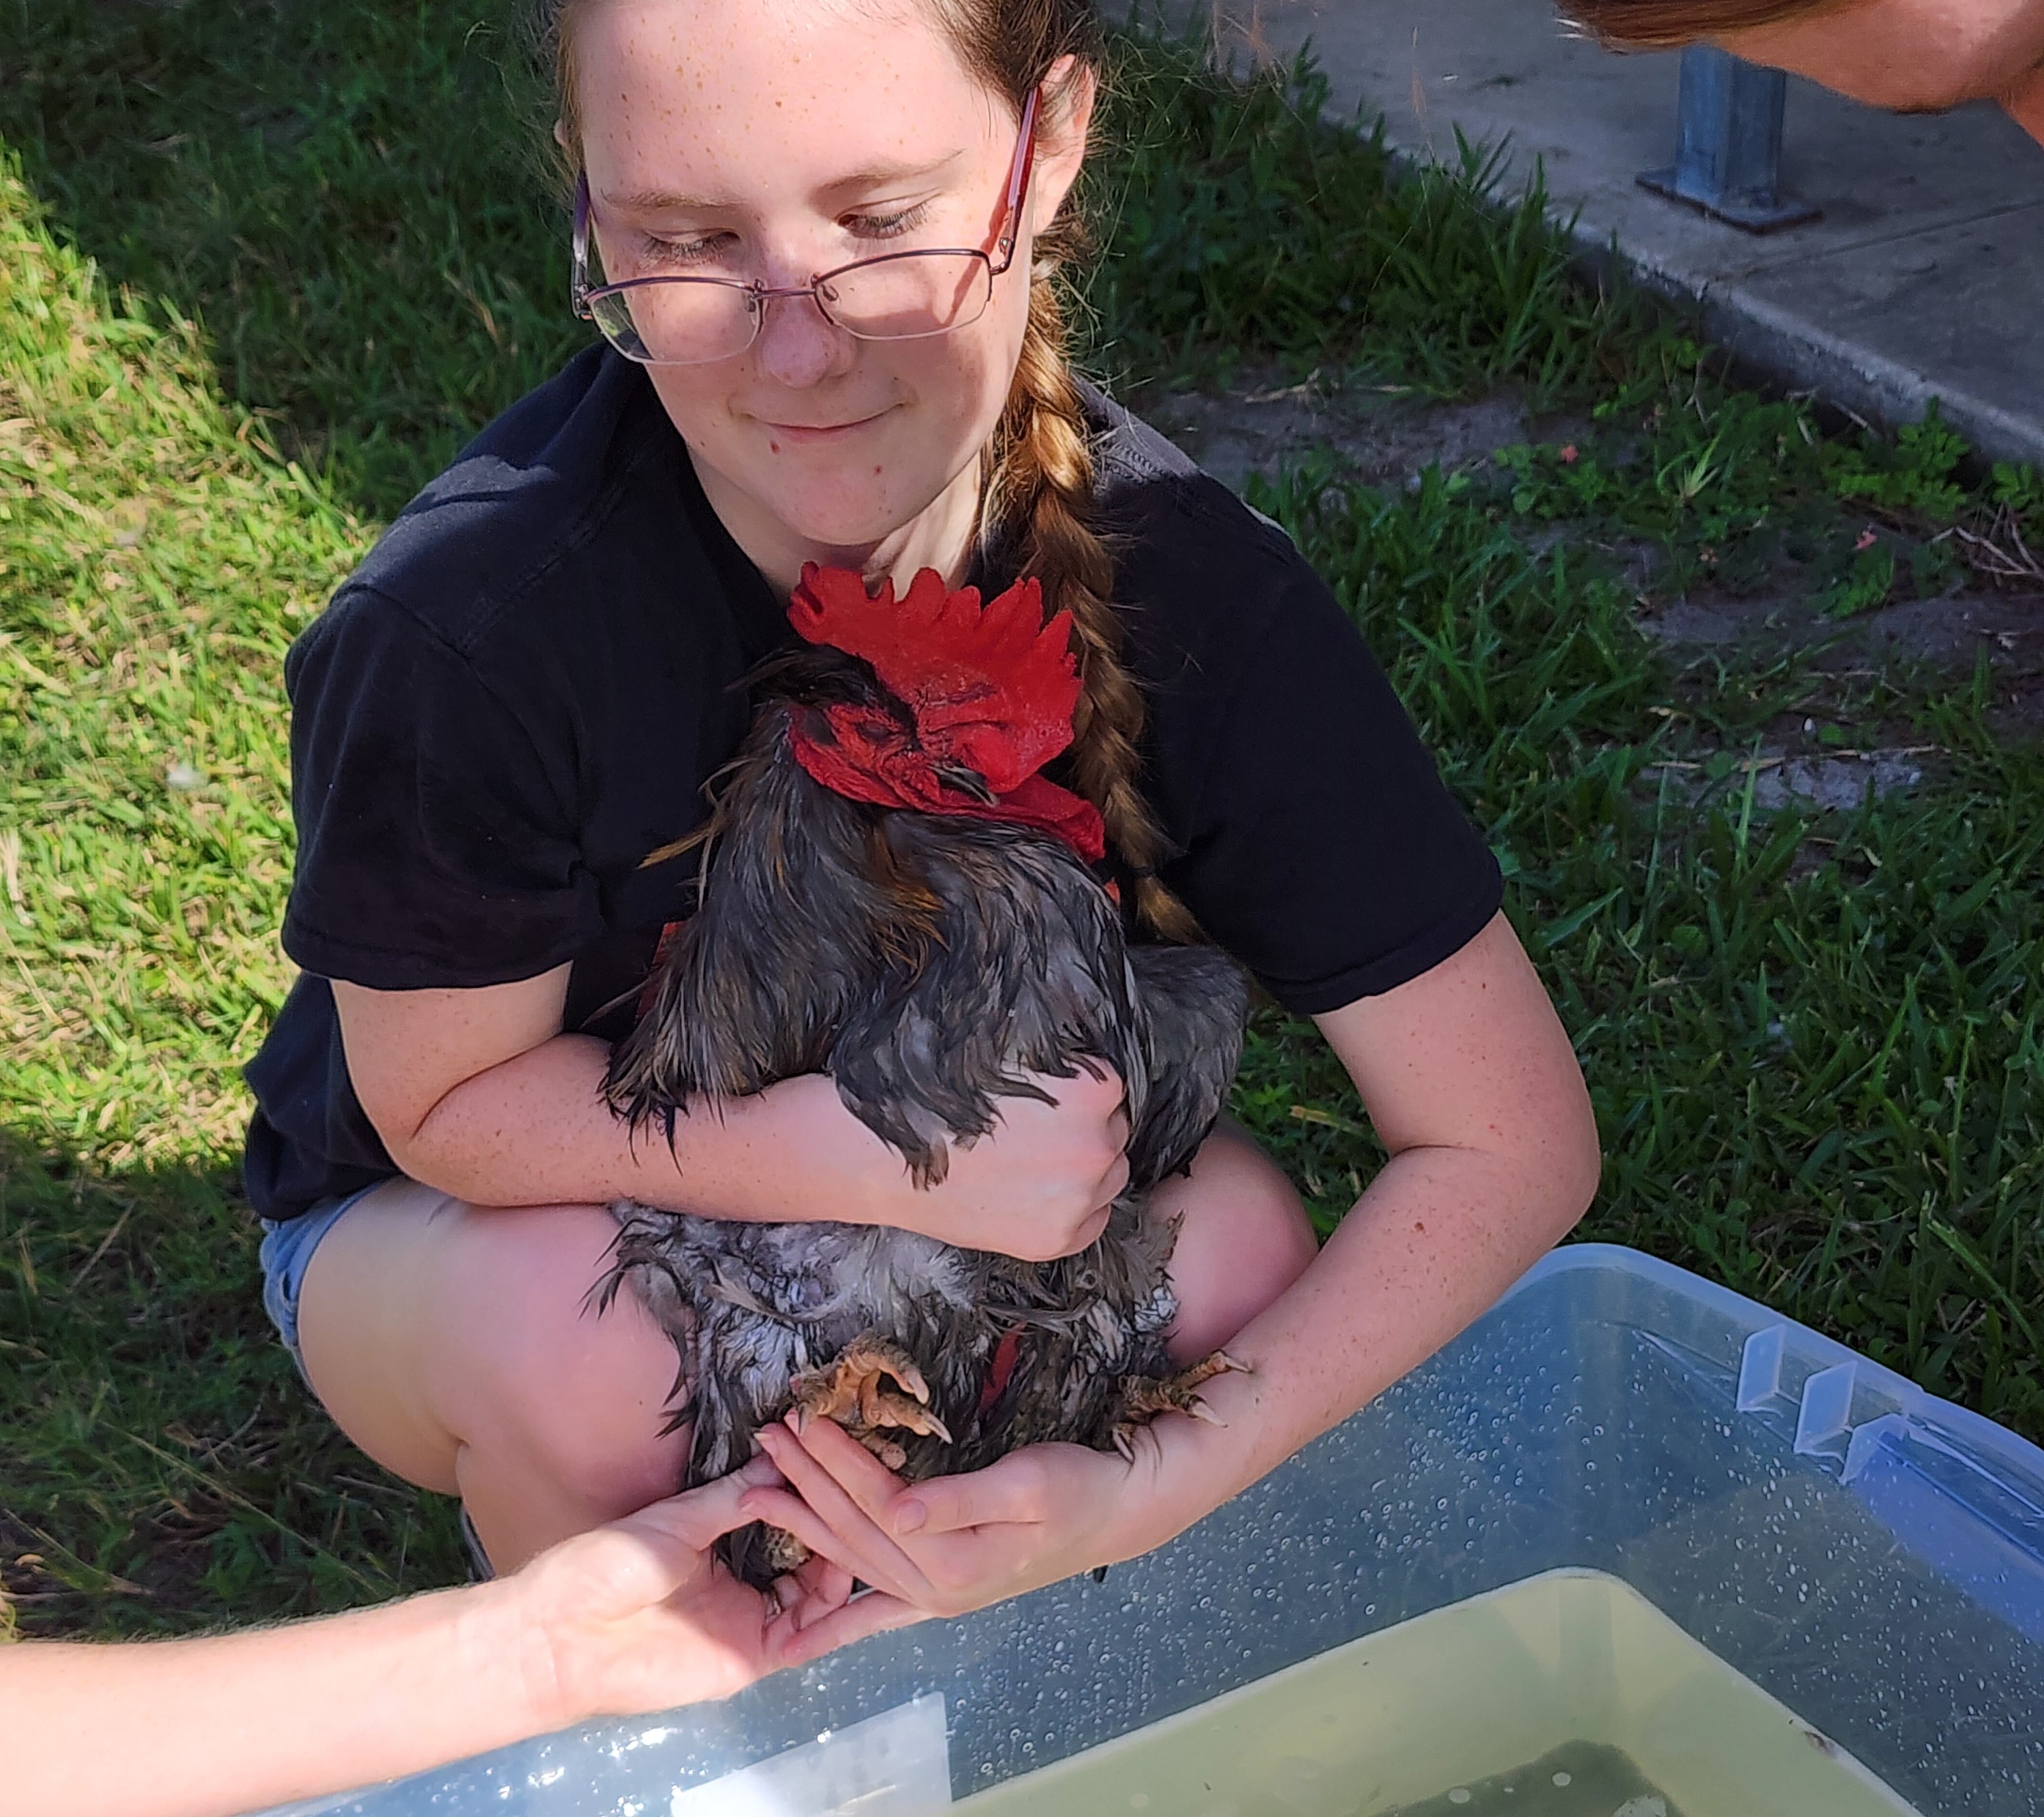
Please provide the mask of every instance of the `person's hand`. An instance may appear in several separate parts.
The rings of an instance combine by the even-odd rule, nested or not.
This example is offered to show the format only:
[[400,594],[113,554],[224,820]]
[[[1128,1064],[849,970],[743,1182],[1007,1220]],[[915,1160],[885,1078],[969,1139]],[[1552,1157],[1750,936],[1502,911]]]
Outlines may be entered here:
[[851,1641],[920,1619],[917,1610],[878,1591],[850,1601],[851,1576],[821,1555],[766,1596],[735,1579],[709,1550],[715,1539],[755,1518],[743,1507],[747,1494],[782,1481],[770,1460],[758,1457],[733,1474],[553,1546],[494,1588],[516,1602],[528,1684],[551,1727],[599,1716],[633,1714],[726,1696],[774,1670],[804,1663]]
[[871,1220],[920,1232],[957,1247],[991,1251],[1035,1262],[1076,1254],[1097,1240],[1129,1174],[1124,1151],[1130,1134],[1123,1082],[1112,1070],[1101,1065],[1097,1070],[1084,1066],[1071,1078],[1029,1076],[1054,1101],[1006,1095],[994,1101],[998,1120],[989,1133],[969,1143],[951,1142],[946,1178],[928,1189],[916,1188],[893,1151],[882,1148],[879,1202],[871,1207]]
[[1171,1536],[1175,1523],[1146,1535],[1132,1487],[1139,1470],[1117,1456],[1066,1443],[1025,1446],[978,1472],[906,1485],[832,1420],[811,1420],[798,1435],[790,1420],[763,1428],[759,1441],[786,1482],[750,1487],[741,1497],[743,1511],[792,1533],[817,1554],[901,1603],[930,1615],[955,1615],[1139,1553]]

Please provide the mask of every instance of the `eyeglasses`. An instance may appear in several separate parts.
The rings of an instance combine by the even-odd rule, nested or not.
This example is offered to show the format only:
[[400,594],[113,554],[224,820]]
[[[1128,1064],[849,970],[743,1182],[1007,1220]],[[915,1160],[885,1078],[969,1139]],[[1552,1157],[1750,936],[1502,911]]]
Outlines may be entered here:
[[826,320],[859,339],[877,340],[917,339],[945,333],[978,321],[990,303],[993,280],[1012,266],[1033,162],[1034,125],[1039,91],[1032,91],[1024,108],[1001,217],[990,248],[906,251],[853,262],[816,276],[805,286],[772,287],[756,280],[690,275],[651,276],[592,286],[588,281],[592,201],[586,174],[578,179],[574,221],[571,295],[576,315],[593,321],[618,352],[639,363],[682,366],[708,363],[742,353],[760,333],[770,301],[809,297]]

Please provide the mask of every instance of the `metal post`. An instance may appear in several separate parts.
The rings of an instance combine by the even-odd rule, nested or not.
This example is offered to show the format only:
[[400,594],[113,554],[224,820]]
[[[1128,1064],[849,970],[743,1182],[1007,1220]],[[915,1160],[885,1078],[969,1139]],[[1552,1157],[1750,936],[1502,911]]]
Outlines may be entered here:
[[1752,232],[1766,232],[1812,220],[1821,212],[1814,206],[1782,200],[1777,191],[1777,177],[1785,98],[1785,78],[1781,71],[1756,67],[1715,48],[1693,45],[1683,52],[1681,61],[1677,160],[1672,167],[1640,174],[1641,186]]

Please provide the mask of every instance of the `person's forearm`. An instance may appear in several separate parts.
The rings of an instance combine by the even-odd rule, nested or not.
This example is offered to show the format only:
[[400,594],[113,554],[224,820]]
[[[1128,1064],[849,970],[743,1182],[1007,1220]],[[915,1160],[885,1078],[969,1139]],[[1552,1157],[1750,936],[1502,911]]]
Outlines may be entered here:
[[422,1596],[400,1603],[294,1625],[218,1638],[120,1646],[26,1642],[0,1650],[0,1807],[77,1817],[217,1817],[402,1776],[562,1725],[569,1717],[546,1706],[551,1689],[529,1650],[515,1602],[494,1585]]
[[1154,1495],[1131,1501],[1142,1519],[1168,1531],[1131,1535],[1127,1550],[1141,1551],[1197,1520],[1381,1393],[1476,1319],[1578,1220],[1594,1188],[1594,1173],[1580,1166],[1539,1166],[1466,1150],[1416,1148],[1401,1152],[1381,1170],[1303,1277],[1226,1346],[1248,1372],[1219,1376],[1201,1388],[1202,1397],[1223,1426],[1176,1418],[1156,1423],[1157,1446],[1138,1448],[1154,1475]]
[[870,1179],[898,1161],[843,1108],[833,1085],[820,1075],[786,1081],[762,1093],[677,1117],[671,1149],[665,1130],[652,1125],[632,1132],[601,1094],[609,1049],[591,1037],[562,1034],[455,1087],[436,1105],[394,1157],[409,1175],[476,1204],[597,1204],[625,1197],[667,1208],[740,1220],[867,1221]]

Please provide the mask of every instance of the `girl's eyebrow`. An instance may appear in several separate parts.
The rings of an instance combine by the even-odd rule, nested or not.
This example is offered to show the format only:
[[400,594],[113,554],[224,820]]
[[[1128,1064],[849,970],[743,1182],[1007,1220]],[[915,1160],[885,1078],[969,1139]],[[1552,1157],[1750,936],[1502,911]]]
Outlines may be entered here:
[[894,162],[878,163],[821,186],[825,193],[874,188],[908,181],[928,179],[943,174],[969,155],[962,147],[934,159],[915,163]]
[[[821,186],[821,194],[856,192],[909,181],[926,180],[944,174],[968,156],[965,148],[932,160],[912,163],[879,163]],[[604,192],[601,199],[607,208],[620,212],[655,213],[716,213],[741,206],[735,201],[660,189],[643,189],[618,193]]]
[[706,198],[672,191],[654,189],[633,190],[620,193],[604,191],[601,198],[606,207],[622,212],[664,213],[711,213],[731,205]]

